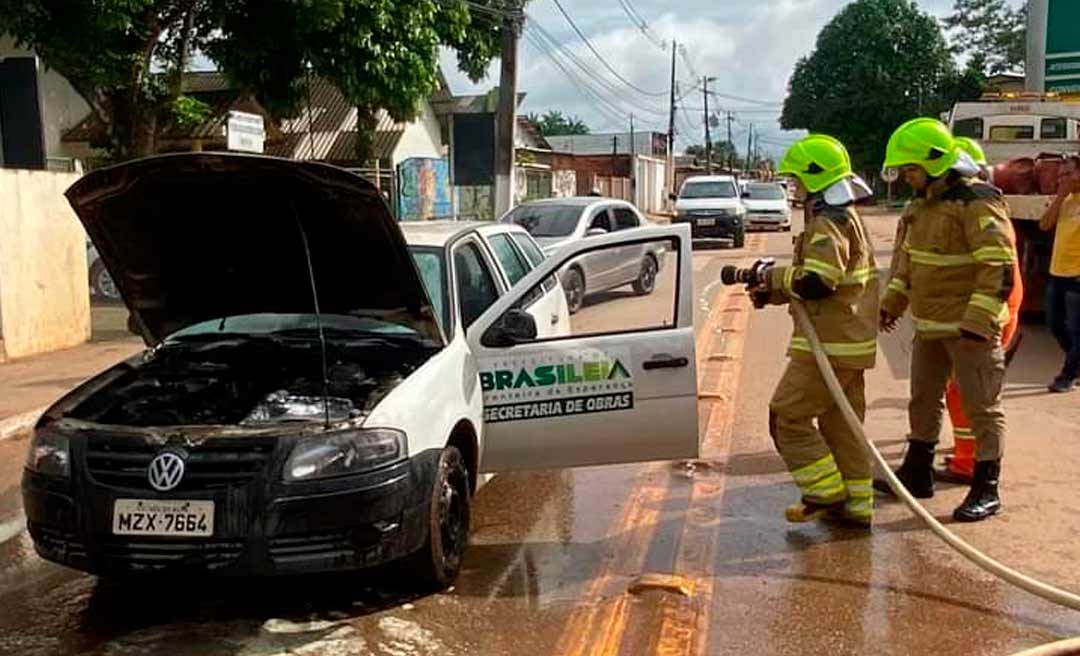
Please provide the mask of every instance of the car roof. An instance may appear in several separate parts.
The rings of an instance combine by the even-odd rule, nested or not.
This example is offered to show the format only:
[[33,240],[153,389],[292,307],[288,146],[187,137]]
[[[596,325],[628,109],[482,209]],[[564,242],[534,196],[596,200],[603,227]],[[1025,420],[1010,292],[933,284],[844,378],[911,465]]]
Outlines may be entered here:
[[591,205],[605,203],[624,204],[629,205],[629,202],[621,199],[597,196],[575,196],[573,197],[562,197],[542,199],[535,200],[520,204],[519,206],[534,206],[555,205],[579,207],[586,207]]
[[730,175],[704,175],[702,176],[695,176],[688,178],[684,181],[684,184],[704,182],[708,182],[729,181],[734,182],[736,178]]
[[399,223],[408,246],[443,247],[471,233],[478,233],[486,237],[493,234],[513,232],[524,234],[528,234],[522,227],[512,224],[489,221],[457,221],[442,220],[438,221],[408,221]]

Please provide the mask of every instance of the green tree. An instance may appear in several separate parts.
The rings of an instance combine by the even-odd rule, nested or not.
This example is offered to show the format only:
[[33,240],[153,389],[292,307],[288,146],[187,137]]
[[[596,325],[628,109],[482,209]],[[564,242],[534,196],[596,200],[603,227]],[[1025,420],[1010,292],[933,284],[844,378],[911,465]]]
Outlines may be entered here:
[[550,110],[541,115],[529,114],[526,118],[537,125],[544,136],[583,135],[590,133],[590,128],[577,116],[566,116],[557,110]]
[[954,0],[953,12],[943,22],[952,32],[954,54],[978,56],[982,64],[982,73],[989,75],[1012,71],[1022,71],[1025,63],[1026,45],[1026,4],[1018,8],[1011,7],[1005,0]]
[[[413,117],[419,102],[436,84],[439,45],[457,49],[460,67],[476,79],[499,49],[499,24],[484,14],[473,14],[463,0],[413,0],[407,3],[388,0],[75,0],[0,0],[0,33],[10,33],[20,45],[33,49],[51,69],[66,77],[106,128],[111,156],[119,160],[155,153],[158,131],[170,122],[193,121],[209,110],[181,94],[181,78],[193,53],[205,53],[242,91],[251,92],[282,117],[296,113],[306,84],[312,75],[329,78],[359,110],[361,134],[372,135],[378,109],[385,109],[398,121]],[[371,143],[362,139],[358,149],[362,160]]]
[[870,174],[880,167],[889,135],[900,123],[917,116],[936,116],[950,107],[957,97],[961,77],[950,55],[937,20],[922,12],[909,0],[856,0],[841,10],[819,33],[814,51],[797,62],[790,81],[781,119],[783,129],[803,129],[830,134],[845,142],[857,170]]

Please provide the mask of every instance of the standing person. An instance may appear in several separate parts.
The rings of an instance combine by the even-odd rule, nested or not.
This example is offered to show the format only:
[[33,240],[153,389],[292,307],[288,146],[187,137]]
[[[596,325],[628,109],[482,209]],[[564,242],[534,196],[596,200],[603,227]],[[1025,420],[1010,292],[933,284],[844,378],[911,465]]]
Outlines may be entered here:
[[1055,231],[1046,302],[1048,321],[1055,336],[1066,355],[1061,371],[1049,385],[1050,392],[1061,393],[1072,390],[1080,374],[1080,157],[1074,156],[1064,160],[1061,168],[1057,194],[1053,202],[1040,219],[1040,228],[1045,231]]
[[[974,475],[975,457],[975,442],[970,421],[965,412],[963,398],[955,375],[950,377],[946,391],[946,401],[954,436],[954,450],[951,457],[946,457],[946,467],[941,473],[944,479],[970,484]],[[1020,341],[1019,324],[1024,292],[1021,267],[1018,259],[1013,266],[1013,287],[1006,304],[1010,315],[1001,332],[1000,341],[1005,350],[1007,366]],[[956,137],[957,144],[979,167],[978,178],[985,182],[990,181],[989,163],[981,146],[975,140],[965,137]],[[1009,238],[1015,250],[1016,244],[1015,233],[1010,226]]]
[[[805,229],[795,240],[792,265],[771,267],[763,288],[753,291],[755,305],[784,304],[796,299],[804,303],[851,405],[861,419],[865,413],[864,370],[874,367],[876,354],[876,327],[879,294],[876,264],[865,226],[852,203],[871,194],[865,183],[852,174],[848,152],[839,141],[824,135],[810,135],[790,147],[777,171],[797,178],[797,195],[804,197]],[[770,432],[777,448],[800,489],[802,502],[787,509],[786,518],[794,523],[818,519],[837,519],[870,528],[873,511],[872,466],[866,443],[849,429],[815,362],[808,340],[797,324],[788,349],[789,362],[770,403]]]
[[[976,461],[971,489],[953,515],[957,521],[973,522],[988,518],[1001,509],[998,486],[1006,420],[1001,399],[1006,359],[999,338],[1009,315],[1006,302],[1012,291],[1016,254],[1010,238],[1009,211],[999,190],[975,177],[979,169],[965,156],[946,126],[935,119],[918,118],[901,125],[891,136],[887,147],[885,167],[896,168],[917,196],[910,209],[905,240],[895,255],[896,263],[881,309],[881,329],[890,332],[910,305],[916,332],[911,359],[910,437],[903,463],[895,473],[918,499],[934,496],[933,458],[942,425],[945,388],[954,373],[976,438]],[[875,487],[888,491],[880,482]]]

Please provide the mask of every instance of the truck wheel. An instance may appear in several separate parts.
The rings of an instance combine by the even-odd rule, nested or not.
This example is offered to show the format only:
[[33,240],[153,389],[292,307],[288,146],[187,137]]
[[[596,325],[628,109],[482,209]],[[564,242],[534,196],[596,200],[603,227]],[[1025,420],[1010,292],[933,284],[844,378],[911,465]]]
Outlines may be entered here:
[[429,511],[428,536],[422,549],[407,559],[406,570],[421,586],[433,589],[443,589],[452,583],[459,573],[468,540],[471,502],[469,475],[460,451],[455,447],[447,447],[441,452],[437,465],[438,469],[432,486]]
[[733,240],[733,244],[735,248],[740,248],[744,247],[745,243],[745,231],[740,231],[734,234]]
[[115,301],[120,299],[120,294],[111,276],[102,262],[99,260],[92,265],[90,272],[90,285],[94,296],[101,299],[111,301]]

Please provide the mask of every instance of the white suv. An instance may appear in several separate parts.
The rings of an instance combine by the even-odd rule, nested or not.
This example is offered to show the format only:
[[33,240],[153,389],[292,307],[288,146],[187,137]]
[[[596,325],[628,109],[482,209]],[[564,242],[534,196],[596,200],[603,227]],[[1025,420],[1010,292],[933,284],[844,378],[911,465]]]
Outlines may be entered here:
[[727,239],[732,241],[735,247],[740,248],[745,242],[747,210],[741,198],[740,187],[736,178],[729,175],[697,176],[685,180],[678,194],[674,199],[676,215],[673,222],[691,225],[693,239]]

